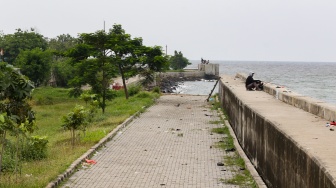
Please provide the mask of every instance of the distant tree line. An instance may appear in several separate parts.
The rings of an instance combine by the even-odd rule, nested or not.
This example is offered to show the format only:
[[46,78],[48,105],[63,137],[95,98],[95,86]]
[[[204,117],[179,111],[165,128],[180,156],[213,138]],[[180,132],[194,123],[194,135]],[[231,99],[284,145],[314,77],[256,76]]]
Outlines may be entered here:
[[[149,47],[143,46],[141,38],[133,38],[122,29],[121,25],[114,25],[110,32],[98,31],[95,33],[86,33],[80,34],[77,38],[67,34],[63,34],[51,39],[45,37],[33,29],[27,30],[17,29],[15,33],[11,34],[5,34],[0,31],[0,49],[3,53],[0,58],[0,60],[20,68],[21,73],[27,76],[37,86],[50,84],[54,86],[63,87],[74,87],[84,83],[85,78],[79,79],[80,73],[84,75],[84,71],[78,71],[78,68],[88,68],[82,64],[82,67],[77,63],[86,59],[91,62],[93,58],[104,58],[117,70],[112,77],[117,75],[127,78],[136,74],[148,75],[152,71],[163,71],[169,69],[183,69],[190,63],[181,52],[177,52],[172,56],[165,56],[160,46]],[[151,81],[149,76],[147,81]]]

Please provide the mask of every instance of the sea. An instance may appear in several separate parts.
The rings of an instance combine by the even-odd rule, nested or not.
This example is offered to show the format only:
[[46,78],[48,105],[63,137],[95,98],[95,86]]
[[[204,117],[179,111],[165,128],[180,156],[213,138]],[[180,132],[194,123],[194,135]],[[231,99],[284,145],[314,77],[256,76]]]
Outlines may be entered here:
[[[301,62],[279,61],[210,61],[210,63],[219,64],[219,71],[220,75],[224,74],[233,76],[239,73],[243,73],[247,75],[251,72],[254,72],[254,78],[262,81],[265,83],[272,83],[276,85],[284,87],[291,91],[323,101],[336,106],[336,62]],[[179,93],[199,95],[209,95],[215,84],[215,82],[211,80],[202,80],[200,81],[184,82],[179,84]],[[188,65],[187,69],[196,69],[201,62],[196,60],[191,60],[192,65]],[[213,94],[218,93],[218,86],[214,89]]]

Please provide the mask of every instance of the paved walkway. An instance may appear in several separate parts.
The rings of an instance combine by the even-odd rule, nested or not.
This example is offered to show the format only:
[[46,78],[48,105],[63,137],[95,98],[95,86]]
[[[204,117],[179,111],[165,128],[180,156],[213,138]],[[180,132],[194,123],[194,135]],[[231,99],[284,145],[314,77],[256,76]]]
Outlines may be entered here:
[[99,151],[93,158],[97,163],[87,168],[83,168],[70,177],[63,187],[77,187],[104,188],[108,187],[125,188],[145,188],[154,187],[195,188],[240,187],[232,185],[225,185],[219,179],[228,179],[232,178],[237,167],[217,166],[217,162],[223,162],[226,153],[224,151],[212,146],[221,139],[222,135],[210,133],[212,128],[222,126],[210,122],[220,120],[216,111],[211,111],[205,102],[206,96],[166,95],[160,98],[157,104],[151,107],[122,130],[110,141],[106,145],[106,147]]

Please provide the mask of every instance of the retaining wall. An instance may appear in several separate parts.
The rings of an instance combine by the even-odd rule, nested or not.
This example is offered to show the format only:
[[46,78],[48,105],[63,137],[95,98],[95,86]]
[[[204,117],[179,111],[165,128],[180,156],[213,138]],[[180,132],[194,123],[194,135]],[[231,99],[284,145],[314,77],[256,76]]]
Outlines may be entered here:
[[[237,97],[237,88],[226,80],[221,80],[219,86],[219,98],[222,106],[228,114],[230,123],[236,135],[239,142],[246,154],[254,165],[259,173],[263,178],[268,187],[301,188],[311,187],[312,188],[335,187],[336,184],[334,179],[321,161],[310,153],[293,139],[288,132],[281,130],[272,119],[267,118],[262,114],[244,101]],[[314,100],[293,94],[293,95],[271,85],[266,85],[264,91],[289,104],[315,113],[324,117],[332,117],[332,112],[328,115],[330,109],[319,107]],[[238,75],[239,78],[245,78],[241,75]],[[243,81],[239,82],[243,85]]]

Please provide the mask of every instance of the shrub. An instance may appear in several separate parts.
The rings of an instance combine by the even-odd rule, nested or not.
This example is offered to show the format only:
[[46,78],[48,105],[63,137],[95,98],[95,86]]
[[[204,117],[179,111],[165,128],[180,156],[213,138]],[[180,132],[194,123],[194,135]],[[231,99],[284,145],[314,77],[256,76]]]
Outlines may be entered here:
[[149,98],[150,96],[151,95],[147,92],[141,92],[135,97],[142,98]]
[[152,92],[154,92],[160,94],[161,93],[160,89],[161,88],[157,86],[153,88]]
[[27,141],[22,151],[22,157],[23,159],[28,161],[33,160],[39,160],[47,157],[47,145],[48,141],[46,137],[35,136],[31,136]]
[[15,151],[16,153],[15,145],[12,144],[9,140],[5,140],[5,149],[3,154],[2,159],[1,171],[4,172],[14,172],[15,168]]
[[128,92],[129,96],[133,96],[139,93],[142,89],[141,85],[132,85],[128,88]]

